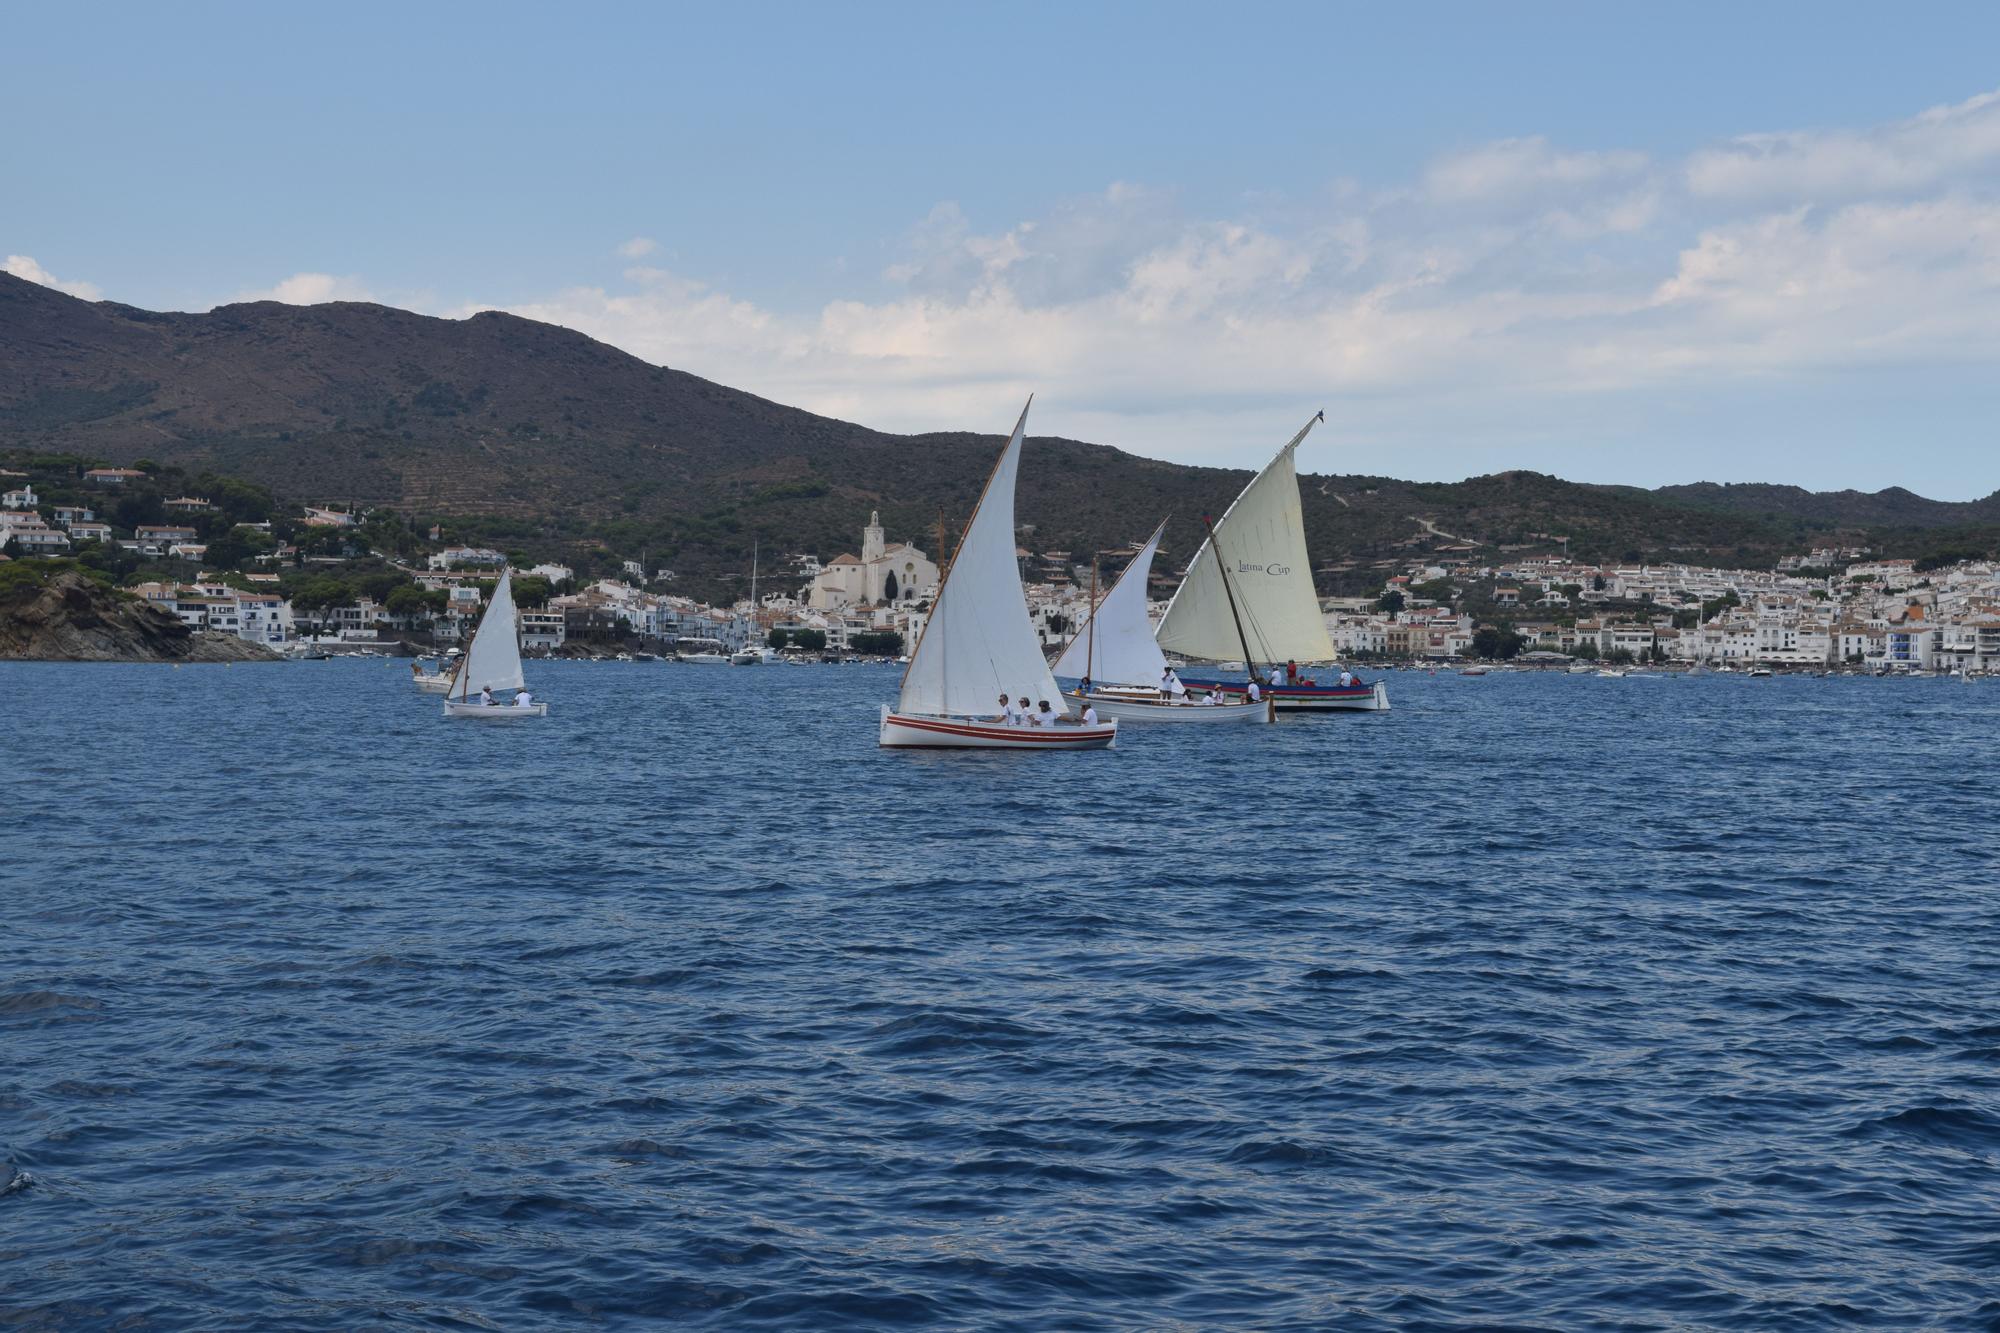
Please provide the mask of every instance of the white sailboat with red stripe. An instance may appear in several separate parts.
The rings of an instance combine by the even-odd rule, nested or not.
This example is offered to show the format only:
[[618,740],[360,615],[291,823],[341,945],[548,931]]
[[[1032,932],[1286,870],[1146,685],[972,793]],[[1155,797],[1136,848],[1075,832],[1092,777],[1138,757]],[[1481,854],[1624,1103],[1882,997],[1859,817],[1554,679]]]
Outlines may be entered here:
[[879,742],[882,747],[1035,750],[1104,749],[1116,744],[1117,722],[1087,725],[1064,716],[1046,725],[1011,725],[1000,700],[1026,698],[1035,712],[1043,700],[1060,713],[1062,696],[1051,674],[1029,617],[1015,554],[1014,495],[1027,411],[1025,407],[951,560],[904,677],[896,706],[881,708]]

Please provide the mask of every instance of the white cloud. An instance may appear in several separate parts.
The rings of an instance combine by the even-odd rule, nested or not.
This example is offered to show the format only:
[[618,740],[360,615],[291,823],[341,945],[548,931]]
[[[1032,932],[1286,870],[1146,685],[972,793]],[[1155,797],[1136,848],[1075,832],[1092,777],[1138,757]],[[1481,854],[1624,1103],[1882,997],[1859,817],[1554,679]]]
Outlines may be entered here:
[[639,259],[654,253],[658,248],[657,242],[652,238],[641,236],[635,236],[616,247],[616,253],[621,257],[629,259]]
[[[1600,447],[1604,421],[1640,422],[1669,405],[1759,386],[1887,368],[1989,363],[2000,354],[2000,93],[1885,126],[1824,134],[1740,137],[1672,162],[1624,151],[1572,152],[1532,137],[1450,153],[1400,188],[1367,189],[1340,181],[1304,200],[1264,196],[1227,216],[1187,216],[1174,192],[1125,183],[984,229],[950,200],[914,224],[870,292],[856,290],[808,310],[775,309],[658,264],[628,267],[619,285],[572,287],[507,309],[585,332],[648,359],[826,414],[900,431],[989,427],[1038,390],[1037,427],[1180,460],[1244,461],[1280,442],[1314,408],[1329,408],[1329,426],[1313,447],[1367,443],[1366,457],[1306,459],[1308,464],[1420,473],[1408,451],[1485,444],[1493,467],[1521,465],[1520,444],[1548,423],[1575,422],[1574,448]],[[361,291],[355,280],[301,273],[271,293],[279,300],[324,300]]]
[[20,278],[90,301],[102,300],[101,290],[94,284],[78,281],[61,281],[30,256],[10,254],[0,264],[0,270]]
[[1695,195],[1729,198],[1787,197],[1809,201],[1922,190],[1974,173],[1990,178],[2000,163],[2000,90],[1952,105],[1936,107],[1910,119],[1863,130],[1799,131],[1745,135],[1691,156],[1686,169],[1687,186]]
[[271,301],[295,305],[310,305],[341,301],[372,301],[376,299],[359,279],[312,272],[301,272],[284,279],[271,288],[243,293],[236,299],[240,301]]

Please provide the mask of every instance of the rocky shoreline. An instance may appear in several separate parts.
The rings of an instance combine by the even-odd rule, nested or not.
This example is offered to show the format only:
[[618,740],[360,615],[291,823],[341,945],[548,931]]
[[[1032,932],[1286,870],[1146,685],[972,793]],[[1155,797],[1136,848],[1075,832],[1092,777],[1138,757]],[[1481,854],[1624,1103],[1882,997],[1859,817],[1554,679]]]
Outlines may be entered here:
[[269,648],[233,637],[196,632],[171,614],[119,590],[110,588],[75,570],[62,570],[42,581],[22,584],[0,594],[0,661],[127,662],[199,663],[280,660]]

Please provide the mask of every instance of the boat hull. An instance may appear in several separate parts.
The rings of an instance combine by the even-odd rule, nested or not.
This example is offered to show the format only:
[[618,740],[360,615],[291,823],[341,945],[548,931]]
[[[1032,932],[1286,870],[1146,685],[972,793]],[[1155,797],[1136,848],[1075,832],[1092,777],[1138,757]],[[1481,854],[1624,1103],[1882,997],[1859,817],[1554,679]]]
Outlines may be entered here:
[[1096,708],[1100,718],[1134,722],[1172,724],[1203,724],[1254,723],[1272,720],[1270,710],[1264,703],[1237,702],[1211,706],[1188,702],[1173,703],[1122,693],[1093,692],[1089,697],[1076,692],[1065,692],[1063,701],[1072,715],[1079,715],[1086,701]]
[[443,702],[444,715],[448,717],[505,720],[546,716],[549,706],[546,702],[538,702],[525,707],[504,704],[486,705],[474,702],[460,702],[447,700]]
[[421,692],[441,694],[448,692],[452,679],[451,675],[440,675],[428,676],[412,676],[413,683]]
[[1096,726],[1021,727],[920,714],[900,714],[887,706],[881,707],[878,745],[883,748],[932,748],[1030,751],[1108,749],[1116,744],[1117,722]]
[[[1378,682],[1353,687],[1305,685],[1259,686],[1266,698],[1274,699],[1279,712],[1384,711],[1389,711],[1390,705],[1385,684]],[[1185,683],[1191,691],[1203,691],[1218,687],[1228,698],[1243,698],[1247,693],[1245,683],[1187,679]]]

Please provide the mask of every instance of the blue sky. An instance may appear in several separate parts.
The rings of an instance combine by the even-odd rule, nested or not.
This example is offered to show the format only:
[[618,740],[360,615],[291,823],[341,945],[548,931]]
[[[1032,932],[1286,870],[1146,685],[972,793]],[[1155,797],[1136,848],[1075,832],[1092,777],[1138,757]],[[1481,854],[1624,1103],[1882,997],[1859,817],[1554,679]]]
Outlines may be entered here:
[[0,9],[11,55],[0,99],[0,257],[11,271],[134,305],[198,310],[238,298],[374,299],[448,316],[496,306],[569,324],[653,360],[884,429],[1000,428],[1022,392],[1039,391],[1035,427],[1187,461],[1252,463],[1325,406],[1303,465],[1440,480],[1519,466],[1601,481],[1770,480],[1971,497],[1999,488],[2000,323],[2000,9],[1992,6],[1140,6],[88,6]]

